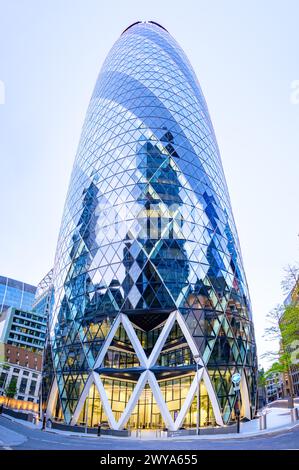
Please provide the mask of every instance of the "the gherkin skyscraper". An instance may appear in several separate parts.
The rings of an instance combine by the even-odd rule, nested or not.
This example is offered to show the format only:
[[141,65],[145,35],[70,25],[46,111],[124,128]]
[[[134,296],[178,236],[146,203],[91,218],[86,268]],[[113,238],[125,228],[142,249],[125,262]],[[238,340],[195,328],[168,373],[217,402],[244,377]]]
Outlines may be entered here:
[[52,418],[70,424],[86,424],[93,427],[106,421],[112,429],[166,427],[171,430],[195,427],[198,423],[203,427],[234,422],[236,394],[233,389],[232,376],[237,371],[241,376],[239,403],[242,417],[251,419],[255,412],[256,388],[256,352],[250,302],[240,249],[218,147],[206,104],[193,69],[181,48],[164,28],[153,22],[138,22],[126,29],[112,48],[102,67],[88,109],[66,199],[54,266],[55,303],[49,321],[46,380],[43,387],[44,407]]

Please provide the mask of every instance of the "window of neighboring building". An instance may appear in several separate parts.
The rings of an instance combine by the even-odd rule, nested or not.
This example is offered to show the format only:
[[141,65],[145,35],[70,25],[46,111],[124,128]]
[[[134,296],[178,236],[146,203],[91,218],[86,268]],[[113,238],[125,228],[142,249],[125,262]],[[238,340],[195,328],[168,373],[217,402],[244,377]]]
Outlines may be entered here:
[[2,372],[0,376],[0,387],[4,387],[6,382],[7,376],[9,374]]
[[27,380],[26,378],[22,378],[20,385],[19,391],[22,393],[25,393],[27,385]]
[[32,380],[30,385],[29,394],[31,395],[35,395],[36,383],[38,383],[34,380]]

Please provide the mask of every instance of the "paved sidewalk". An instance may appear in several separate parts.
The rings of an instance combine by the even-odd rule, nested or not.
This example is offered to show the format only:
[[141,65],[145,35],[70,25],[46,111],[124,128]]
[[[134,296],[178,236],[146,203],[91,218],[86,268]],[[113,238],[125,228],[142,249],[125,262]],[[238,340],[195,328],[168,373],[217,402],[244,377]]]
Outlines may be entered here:
[[6,428],[0,425],[0,447],[4,448],[8,448],[12,446],[17,446],[27,441],[27,440],[26,436]]
[[[212,440],[243,439],[258,436],[264,436],[290,430],[298,426],[299,426],[299,421],[292,422],[291,417],[290,410],[286,408],[280,408],[276,407],[271,408],[267,407],[265,410],[267,417],[267,429],[263,430],[259,430],[259,418],[248,422],[241,423],[240,434],[234,433],[224,434],[202,435],[198,436],[192,435],[179,435],[172,437],[161,436],[156,437],[156,431],[142,431],[141,437],[136,437],[136,433],[133,431],[131,437],[101,436],[101,439],[109,438],[107,439],[136,440],[175,440],[179,439],[182,440],[187,439]],[[98,438],[98,436],[94,434],[79,433],[48,428],[46,432],[66,436],[73,436],[87,438]],[[42,423],[40,422],[36,425],[26,421],[16,419],[4,414],[3,416],[28,428],[35,429],[41,429]],[[1,444],[2,434],[0,428],[0,446]],[[19,435],[25,440],[27,439],[23,436]],[[14,444],[6,444],[10,446]]]
[[18,423],[25,426],[25,427],[33,429],[41,429],[42,427],[42,422],[40,421],[36,424],[33,423],[29,421],[21,420],[23,419],[18,419],[9,415],[5,414],[5,412],[3,412],[1,416],[2,416],[5,418],[10,420],[10,421]]
[[[291,410],[287,408],[279,407],[275,407],[271,408],[266,406],[263,411],[266,415],[267,429],[264,431],[270,431],[275,430],[281,428],[285,428],[292,427],[297,424],[299,424],[299,421],[295,422],[292,422],[291,415]],[[259,431],[259,419],[254,419],[254,420],[247,422],[241,424],[241,434],[248,434],[255,433]]]
[[[195,436],[197,435],[181,435],[170,438],[166,438],[167,440],[180,439],[185,439],[216,440],[237,439],[248,438],[258,436],[264,436],[290,430],[299,426],[299,420],[292,422],[291,417],[290,409],[275,407],[277,408],[266,408],[265,410],[267,417],[267,428],[264,430],[260,430],[259,418],[246,422],[241,422],[240,427],[240,433],[216,434]],[[153,439],[153,434],[152,432],[147,435],[146,430],[140,439]],[[136,439],[135,433],[130,437]]]

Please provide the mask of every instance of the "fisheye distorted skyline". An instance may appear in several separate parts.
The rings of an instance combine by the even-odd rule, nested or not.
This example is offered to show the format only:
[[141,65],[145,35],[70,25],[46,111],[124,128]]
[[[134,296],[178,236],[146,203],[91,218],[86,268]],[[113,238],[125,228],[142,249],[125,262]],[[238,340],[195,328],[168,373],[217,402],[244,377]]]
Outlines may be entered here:
[[284,266],[295,261],[298,255],[297,190],[299,105],[294,94],[299,77],[297,44],[299,34],[296,23],[299,7],[296,1],[266,1],[261,5],[257,0],[244,5],[236,1],[188,1],[183,5],[178,1],[152,2],[145,4],[136,1],[103,3],[93,0],[81,1],[57,0],[41,3],[36,0],[18,1],[1,2],[0,55],[1,98],[0,103],[1,215],[2,226],[1,235],[0,274],[36,284],[52,266],[68,183],[85,113],[101,64],[115,41],[128,25],[140,19],[152,19],[166,27],[186,52],[201,84],[214,125],[229,189],[251,295],[259,355],[268,347],[262,339],[265,313],[283,299],[280,286]]

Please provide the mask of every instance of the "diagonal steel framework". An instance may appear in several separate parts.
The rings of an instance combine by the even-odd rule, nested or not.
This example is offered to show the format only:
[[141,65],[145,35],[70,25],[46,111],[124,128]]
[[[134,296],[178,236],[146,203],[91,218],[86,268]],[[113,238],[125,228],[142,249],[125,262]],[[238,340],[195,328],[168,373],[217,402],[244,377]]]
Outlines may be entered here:
[[[207,391],[213,410],[216,422],[219,426],[224,425],[218,399],[206,368],[191,334],[182,316],[179,311],[173,311],[168,317],[149,357],[147,357],[134,329],[133,325],[127,315],[120,313],[115,319],[103,345],[99,353],[93,369],[88,377],[74,413],[70,424],[75,425],[77,422],[91,387],[94,384],[99,394],[103,408],[111,428],[117,430],[123,429],[128,421],[139,399],[142,392],[148,384],[159,409],[163,420],[167,428],[171,430],[176,430],[180,428],[191,405],[199,385],[203,381]],[[198,367],[191,385],[181,409],[175,420],[171,416],[157,380],[151,369],[155,366],[164,345],[175,322],[179,324]],[[96,369],[101,367],[105,356],[112,342],[117,330],[121,324],[124,328],[131,342],[142,369],[144,369],[140,375],[132,394],[119,420],[117,421],[110,406],[109,400],[100,375]],[[242,402],[246,417],[250,416],[250,406],[248,390],[245,374],[243,372],[241,383],[241,392]],[[58,392],[57,382],[54,380],[52,388],[51,399],[48,404],[47,416],[52,415],[54,402]]]

